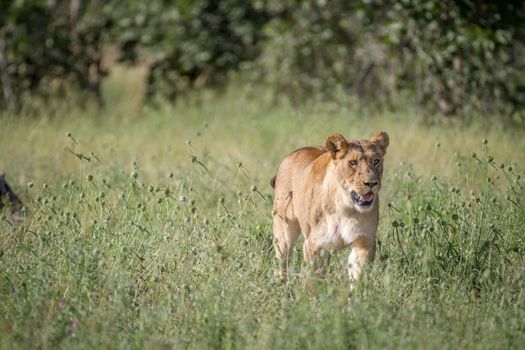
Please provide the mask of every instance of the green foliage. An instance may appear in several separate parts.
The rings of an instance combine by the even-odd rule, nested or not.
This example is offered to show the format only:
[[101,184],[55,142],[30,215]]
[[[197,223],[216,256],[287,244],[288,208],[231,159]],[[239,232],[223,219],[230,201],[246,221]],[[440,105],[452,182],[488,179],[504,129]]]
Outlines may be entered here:
[[261,26],[267,21],[267,14],[250,1],[234,0],[219,1],[213,0],[199,1],[178,1],[174,2],[152,1],[130,5],[128,1],[123,4],[124,9],[118,19],[118,28],[116,32],[116,39],[123,52],[122,60],[132,62],[136,60],[138,52],[151,55],[153,60],[149,68],[147,96],[152,97],[159,94],[173,100],[179,93],[195,86],[214,85],[226,82],[229,73],[239,69],[243,62],[253,60],[258,54],[261,48],[259,43],[262,38]]
[[103,47],[120,49],[120,61],[148,66],[146,97],[163,96],[170,100],[194,87],[226,85],[235,72],[250,71],[256,83],[266,82],[280,95],[286,96],[299,103],[313,96],[322,100],[361,101],[362,105],[378,107],[398,107],[411,101],[427,110],[462,117],[477,113],[509,121],[524,121],[525,91],[525,6],[522,1],[383,0],[331,1],[258,1],[225,0],[174,1],[154,0],[145,2],[61,0],[57,1],[29,0],[21,1],[3,0],[0,17],[0,84],[3,94],[1,107],[22,105],[27,95],[60,96],[71,87],[94,94],[101,105],[100,82],[113,65],[102,67]]
[[445,114],[464,115],[473,110],[489,115],[503,116],[509,118],[518,112],[522,117],[525,104],[525,35],[523,24],[525,20],[525,9],[522,1],[501,2],[497,1],[395,1],[318,1],[306,2],[300,1],[276,2],[275,11],[279,13],[267,27],[268,42],[263,61],[269,83],[280,87],[280,91],[302,99],[313,92],[327,98],[350,94],[380,105],[396,105],[402,92],[410,93],[418,104],[436,109]]
[[24,1],[4,0],[0,14],[0,87],[3,93],[0,106],[16,109],[20,107],[25,97],[32,94],[41,96],[45,98],[50,97],[64,96],[64,91],[72,87],[94,95],[101,104],[100,87],[101,79],[106,73],[102,67],[102,37],[109,24],[109,20],[101,15],[104,1],[91,1],[87,3],[80,1]]
[[[384,54],[378,51],[360,23],[359,18],[363,14],[354,14],[355,3],[346,1],[324,2],[289,1],[283,3],[271,2],[271,10],[277,14],[265,28],[268,39],[264,53],[261,59],[267,81],[278,89],[278,93],[287,94],[297,101],[312,95],[320,95],[323,99],[334,95],[338,87],[342,87],[345,94],[353,92],[362,97],[369,96],[375,88],[374,79],[370,74],[376,65],[376,60],[384,60]],[[372,47],[365,47],[365,43],[370,43]]]
[[493,115],[510,117],[519,110],[522,114],[525,103],[525,77],[522,72],[525,67],[525,33],[523,25],[525,18],[525,7],[522,1],[484,1],[480,2],[468,1],[437,1],[429,0],[422,3],[418,1],[407,1],[394,5],[387,19],[387,26],[393,30],[386,36],[397,50],[405,50],[409,52],[408,60],[412,61],[406,73],[405,84],[415,80],[415,86],[411,86],[418,94],[418,102],[423,103],[430,102],[446,114],[462,115],[472,109]]

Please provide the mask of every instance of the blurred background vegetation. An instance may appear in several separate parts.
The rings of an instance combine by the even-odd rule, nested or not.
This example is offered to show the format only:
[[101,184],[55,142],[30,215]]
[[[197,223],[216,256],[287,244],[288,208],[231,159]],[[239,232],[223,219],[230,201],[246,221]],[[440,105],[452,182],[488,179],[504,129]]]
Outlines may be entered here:
[[269,0],[177,0],[151,0],[146,2],[117,0],[0,0],[0,109],[14,111],[24,107],[28,96],[44,101],[60,98],[72,92],[81,96],[80,101],[94,100],[100,107],[105,103],[100,85],[118,62],[146,68],[147,76],[145,98],[150,102],[160,97],[171,101],[190,90],[206,87],[221,87],[235,79],[247,80],[250,86],[267,86],[278,97],[298,103],[307,99],[318,99],[392,109],[409,104],[448,118],[466,118],[473,115],[514,124],[523,124],[525,100],[525,7],[524,1],[380,0],[331,1]]

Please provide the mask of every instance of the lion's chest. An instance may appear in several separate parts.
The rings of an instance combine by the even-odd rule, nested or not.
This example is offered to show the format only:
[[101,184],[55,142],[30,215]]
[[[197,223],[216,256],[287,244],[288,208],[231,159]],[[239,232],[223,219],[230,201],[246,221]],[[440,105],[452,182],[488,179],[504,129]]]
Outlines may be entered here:
[[323,223],[316,228],[312,235],[314,238],[317,246],[328,250],[340,250],[351,244],[358,236],[367,235],[375,235],[377,226],[377,224],[366,220],[358,216],[356,217],[339,216],[333,215],[326,218]]

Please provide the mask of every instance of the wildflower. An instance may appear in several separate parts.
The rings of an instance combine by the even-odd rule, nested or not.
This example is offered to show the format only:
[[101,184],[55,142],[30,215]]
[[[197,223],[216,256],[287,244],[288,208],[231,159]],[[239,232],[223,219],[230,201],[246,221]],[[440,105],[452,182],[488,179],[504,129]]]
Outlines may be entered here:
[[71,323],[72,337],[75,337],[76,335],[76,331],[78,330],[79,326],[79,325],[78,321],[75,320]]

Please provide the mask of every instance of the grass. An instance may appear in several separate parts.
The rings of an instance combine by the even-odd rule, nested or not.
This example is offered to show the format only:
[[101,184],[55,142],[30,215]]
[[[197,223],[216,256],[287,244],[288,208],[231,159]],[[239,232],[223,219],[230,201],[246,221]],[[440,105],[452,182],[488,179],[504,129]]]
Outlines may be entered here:
[[[415,111],[371,113],[324,104],[294,107],[234,86],[220,97],[210,93],[183,99],[174,106],[163,104],[157,109],[141,107],[134,78],[118,72],[107,84],[108,107],[102,112],[72,108],[43,109],[40,118],[3,116],[0,132],[1,168],[28,208],[27,219],[19,225],[10,225],[8,212],[4,212],[0,224],[0,348],[28,348],[431,348],[520,348],[525,341],[524,187],[525,142],[519,131],[476,126],[425,125]],[[285,284],[274,276],[275,262],[271,232],[271,188],[267,185],[279,162],[291,150],[307,144],[322,144],[329,133],[337,130],[350,137],[368,137],[378,129],[389,132],[391,143],[386,159],[378,239],[381,243],[377,258],[352,294],[344,265],[348,251],[339,253],[332,260],[329,273],[321,279],[307,275],[298,243],[293,270]]]

